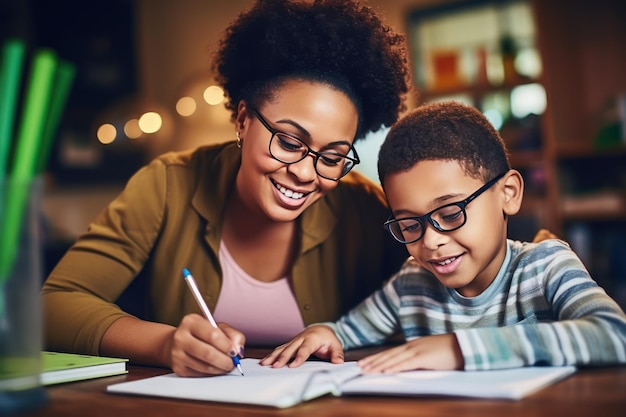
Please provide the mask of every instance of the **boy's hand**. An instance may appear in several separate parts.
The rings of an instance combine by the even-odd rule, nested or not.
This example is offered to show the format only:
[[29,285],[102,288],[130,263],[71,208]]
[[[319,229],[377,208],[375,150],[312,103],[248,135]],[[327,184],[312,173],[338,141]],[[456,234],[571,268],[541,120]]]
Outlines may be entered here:
[[463,368],[464,362],[455,334],[444,334],[442,335],[425,336],[373,355],[367,357],[359,361],[358,364],[363,373],[394,373],[405,371],[421,369],[440,370],[457,370]]
[[[288,363],[290,368],[294,368],[299,366],[307,360],[311,354],[323,359],[330,359],[331,362],[339,364],[344,362],[344,352],[341,344],[334,332],[330,327],[323,325],[315,325],[309,327],[296,336],[289,342],[274,349],[275,350],[260,361],[261,365],[277,368],[282,367]],[[293,362],[289,362],[293,357]]]

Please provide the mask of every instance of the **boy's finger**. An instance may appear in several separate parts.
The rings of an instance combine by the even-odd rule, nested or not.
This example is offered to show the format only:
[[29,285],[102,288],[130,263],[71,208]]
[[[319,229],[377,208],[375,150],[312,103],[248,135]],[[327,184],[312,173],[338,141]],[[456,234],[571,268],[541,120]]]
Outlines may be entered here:
[[260,360],[260,364],[265,366],[268,365],[272,365],[276,360],[278,356],[282,351],[285,347],[277,347],[269,354]]
[[345,358],[344,357],[344,352],[342,347],[340,346],[335,346],[333,345],[330,350],[330,359],[331,363],[340,364],[344,363]]
[[304,363],[310,356],[311,354],[310,349],[309,349],[304,345],[298,349],[296,356],[292,362],[289,365],[290,368],[294,368],[298,367]]

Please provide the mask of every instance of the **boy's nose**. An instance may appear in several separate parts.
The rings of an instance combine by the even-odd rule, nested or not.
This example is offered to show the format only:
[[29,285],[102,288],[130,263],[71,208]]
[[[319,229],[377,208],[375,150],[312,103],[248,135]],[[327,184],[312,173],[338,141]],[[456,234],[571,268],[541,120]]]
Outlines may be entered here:
[[445,243],[449,238],[447,233],[441,232],[436,229],[429,223],[427,223],[421,240],[424,247],[429,250],[435,250]]

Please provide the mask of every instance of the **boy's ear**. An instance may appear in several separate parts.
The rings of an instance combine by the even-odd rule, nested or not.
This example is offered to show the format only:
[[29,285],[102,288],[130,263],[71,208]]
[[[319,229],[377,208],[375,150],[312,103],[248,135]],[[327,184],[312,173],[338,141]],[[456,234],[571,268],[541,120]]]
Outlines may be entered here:
[[516,170],[512,169],[507,172],[503,178],[504,182],[504,186],[503,190],[504,194],[504,199],[503,210],[505,214],[509,216],[514,215],[520,210],[523,198],[524,183],[522,175]]

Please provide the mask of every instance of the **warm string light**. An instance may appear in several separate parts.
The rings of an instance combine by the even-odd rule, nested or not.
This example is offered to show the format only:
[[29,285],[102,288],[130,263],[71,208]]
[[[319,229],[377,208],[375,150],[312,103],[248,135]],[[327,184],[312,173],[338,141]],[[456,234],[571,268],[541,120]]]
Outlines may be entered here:
[[[163,126],[163,117],[158,111],[149,111],[144,113],[139,118],[131,118],[123,124],[123,128],[119,129],[112,123],[104,123],[98,127],[96,134],[97,140],[104,145],[112,144],[120,135],[124,135],[127,139],[137,139],[145,135],[157,134]],[[197,102],[193,97],[185,96],[179,99],[175,106],[176,112],[182,117],[189,117],[195,114],[199,106]],[[222,104],[225,98],[223,89],[218,86],[212,85],[203,90],[202,97],[207,105],[214,106]]]

